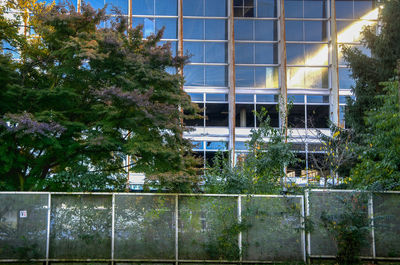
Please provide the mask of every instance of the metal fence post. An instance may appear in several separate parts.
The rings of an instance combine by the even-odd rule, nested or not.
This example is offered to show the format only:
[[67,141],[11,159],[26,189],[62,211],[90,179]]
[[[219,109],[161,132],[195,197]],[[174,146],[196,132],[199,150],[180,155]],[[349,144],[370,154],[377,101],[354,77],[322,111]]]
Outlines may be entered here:
[[[239,254],[239,258],[241,262],[243,258],[242,247],[242,231],[240,231],[238,235],[238,240]],[[242,221],[241,210],[241,195],[238,195],[238,205],[237,209],[238,213],[238,224],[240,225]]]
[[111,264],[113,265],[114,263],[114,248],[115,240],[114,242],[115,236],[115,194],[112,194],[112,219],[111,236]]
[[178,200],[179,196],[177,195],[175,195],[175,231],[175,264],[178,265],[179,263],[179,246],[178,242],[179,238],[178,228],[179,222],[179,209]]
[[369,197],[368,204],[368,213],[371,223],[371,229],[372,247],[372,252],[373,258],[375,261],[376,257],[375,239],[374,216],[373,201],[373,195],[371,192]]
[[50,237],[50,230],[51,206],[51,193],[48,193],[48,201],[47,222],[47,226],[46,243],[46,265],[50,264],[49,263],[49,251],[50,241],[49,243]]
[[[307,229],[306,234],[307,239],[306,242],[306,260],[307,264],[309,264],[311,263],[310,259],[311,251],[311,237],[309,229]],[[305,219],[307,223],[310,220],[306,220],[310,217],[310,213],[309,194],[309,190],[307,189],[304,194],[305,196]]]

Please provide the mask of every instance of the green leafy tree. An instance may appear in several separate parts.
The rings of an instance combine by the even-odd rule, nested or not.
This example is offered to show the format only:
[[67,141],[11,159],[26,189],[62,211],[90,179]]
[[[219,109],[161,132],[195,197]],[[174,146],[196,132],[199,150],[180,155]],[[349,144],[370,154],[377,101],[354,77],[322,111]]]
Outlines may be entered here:
[[346,124],[354,129],[356,133],[363,132],[366,126],[365,121],[365,117],[367,112],[383,102],[375,97],[375,96],[384,94],[384,85],[380,84],[394,77],[398,59],[400,59],[400,0],[384,1],[381,3],[384,8],[380,10],[379,21],[378,25],[369,26],[365,28],[362,35],[363,37],[362,41],[363,45],[370,49],[372,56],[368,56],[362,53],[359,49],[348,46],[343,46],[343,52],[345,59],[351,68],[352,74],[356,82],[353,91],[355,99],[349,99],[346,114]]
[[365,121],[367,128],[366,133],[362,135],[364,145],[359,147],[359,162],[352,170],[353,185],[360,188],[367,188],[375,190],[400,190],[400,118],[398,98],[398,82],[387,82],[381,85],[385,85],[385,90],[386,94],[375,98],[381,102],[380,107],[367,113],[367,117]]
[[234,167],[229,159],[224,159],[222,155],[216,157],[213,167],[206,171],[205,178],[205,191],[213,193],[227,193],[250,194],[268,194],[281,192],[284,188],[284,179],[286,175],[285,169],[289,165],[296,162],[295,155],[291,149],[291,144],[285,141],[286,136],[285,129],[275,129],[270,126],[270,119],[265,109],[256,115],[260,121],[259,129],[252,129],[250,139],[247,143],[249,152],[239,159]]
[[[182,109],[194,112],[190,99],[181,88],[183,80],[180,74],[169,74],[168,69],[177,69],[185,62],[185,58],[172,56],[169,44],[160,45],[161,31],[143,40],[142,28],[128,29],[126,19],[122,17],[107,18],[105,9],[95,10],[85,3],[78,14],[72,6],[41,6],[30,9],[29,28],[34,31],[35,35],[18,35],[16,25],[21,17],[9,22],[1,13],[0,24],[0,39],[8,42],[8,46],[20,53],[20,60],[12,61],[4,47],[0,56],[1,85],[0,98],[0,188],[11,190],[71,190],[118,189],[125,180],[123,162],[126,155],[131,155],[133,171],[146,173],[150,181],[177,190],[189,189],[197,183],[196,168],[197,161],[191,154],[191,143],[182,137],[186,128],[181,124],[184,117]],[[17,1],[12,3],[14,9],[26,10],[26,6]]]

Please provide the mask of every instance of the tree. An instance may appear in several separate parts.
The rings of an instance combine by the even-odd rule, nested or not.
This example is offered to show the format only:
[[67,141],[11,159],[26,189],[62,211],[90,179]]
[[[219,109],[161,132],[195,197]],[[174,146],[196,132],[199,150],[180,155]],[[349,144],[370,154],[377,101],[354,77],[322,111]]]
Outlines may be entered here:
[[256,115],[260,122],[259,129],[251,129],[251,138],[247,143],[248,147],[248,151],[236,164],[233,168],[232,163],[227,159],[222,156],[216,156],[213,167],[206,172],[205,177],[205,191],[213,193],[259,194],[269,194],[278,193],[284,190],[284,179],[286,175],[285,170],[287,166],[296,162],[295,155],[291,149],[291,144],[285,141],[286,134],[284,129],[275,129],[270,126],[270,119],[265,109]]
[[398,82],[387,82],[381,85],[385,85],[385,90],[386,94],[381,96],[377,96],[376,100],[381,102],[380,106],[373,110],[367,113],[367,117],[365,121],[367,128],[366,133],[362,135],[362,139],[365,144],[359,147],[359,161],[352,171],[353,185],[358,188],[368,188],[374,190],[400,190],[400,118],[398,98]]
[[[0,151],[0,189],[39,190],[43,189],[74,190],[115,189],[121,187],[122,175],[125,171],[122,162],[126,155],[131,155],[133,171],[146,173],[150,181],[165,185],[177,183],[170,187],[177,189],[187,188],[196,183],[196,161],[191,154],[191,143],[182,136],[186,129],[181,122],[185,116],[181,109],[192,111],[194,107],[181,87],[183,80],[179,74],[171,74],[166,70],[178,68],[185,62],[185,58],[171,56],[170,44],[159,45],[162,31],[143,39],[142,28],[128,29],[127,22],[122,16],[111,19],[105,16],[105,8],[96,11],[88,5],[83,5],[80,14],[73,7],[60,5],[49,8],[44,7],[34,11],[29,21],[29,26],[35,35],[19,35],[20,41],[9,44],[20,52],[20,61],[14,61],[7,55],[0,55],[0,70],[5,80],[1,83],[0,100],[0,132],[1,136]],[[0,37],[4,40],[10,39],[10,32],[1,27]],[[14,2],[14,8],[26,8],[18,2]],[[1,21],[7,21],[2,14]]]
[[375,96],[384,94],[384,86],[380,83],[392,79],[395,75],[395,70],[397,66],[397,60],[400,59],[400,15],[400,0],[383,1],[382,5],[384,8],[380,10],[378,27],[375,25],[364,28],[363,35],[362,44],[371,50],[372,57],[363,54],[359,49],[346,46],[343,47],[343,52],[345,59],[351,68],[352,75],[356,81],[353,91],[355,98],[354,100],[350,99],[346,108],[346,124],[354,129],[357,134],[363,131],[366,126],[365,121],[366,113],[382,102]]

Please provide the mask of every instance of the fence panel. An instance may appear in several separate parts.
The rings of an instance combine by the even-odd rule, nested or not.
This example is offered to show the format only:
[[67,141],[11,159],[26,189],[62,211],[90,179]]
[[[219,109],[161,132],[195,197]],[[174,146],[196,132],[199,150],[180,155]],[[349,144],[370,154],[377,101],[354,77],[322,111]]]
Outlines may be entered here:
[[[309,222],[311,228],[309,246],[311,256],[330,256],[334,257],[337,253],[336,240],[337,235],[332,231],[340,228],[337,226],[352,226],[351,220],[355,220],[357,214],[361,218],[360,222],[365,224],[365,231],[371,230],[368,212],[368,204],[369,194],[365,192],[337,191],[338,190],[314,190],[309,193]],[[372,238],[369,233],[367,237],[367,241],[361,252],[361,256],[368,257],[373,257],[372,244]]]
[[92,195],[74,194],[64,195],[54,194],[51,200],[51,217],[50,240],[50,258],[55,259],[111,259],[111,237],[112,215],[112,195]]
[[130,195],[115,195],[115,232],[114,245],[115,243],[114,254],[116,259],[175,259],[175,196],[159,195]]
[[245,228],[243,234],[243,260],[248,261],[261,261],[265,260],[278,261],[300,261],[305,259],[305,249],[303,235],[303,228],[302,219],[303,215],[302,210],[303,197],[253,197],[247,196],[242,198],[242,218]]
[[239,253],[238,238],[239,228],[237,212],[237,197],[217,197],[195,196],[179,196],[179,260],[239,260]]
[[19,259],[23,260],[34,259],[46,259],[47,219],[48,211],[48,194],[43,193],[31,194],[22,194],[17,193],[13,194],[0,194],[0,259]]
[[375,232],[375,237],[376,253],[377,257],[395,257],[400,258],[400,193],[380,193],[373,195],[374,216]]

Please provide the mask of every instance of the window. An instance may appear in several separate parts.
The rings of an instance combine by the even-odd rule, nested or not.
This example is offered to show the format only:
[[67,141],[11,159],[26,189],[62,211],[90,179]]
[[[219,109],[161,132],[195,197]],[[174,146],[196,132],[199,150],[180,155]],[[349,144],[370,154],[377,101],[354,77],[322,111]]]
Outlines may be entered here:
[[255,15],[255,0],[234,0],[234,16],[237,17],[254,17]]

